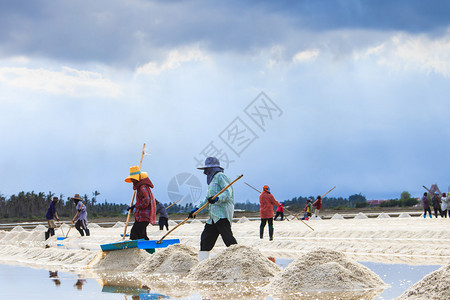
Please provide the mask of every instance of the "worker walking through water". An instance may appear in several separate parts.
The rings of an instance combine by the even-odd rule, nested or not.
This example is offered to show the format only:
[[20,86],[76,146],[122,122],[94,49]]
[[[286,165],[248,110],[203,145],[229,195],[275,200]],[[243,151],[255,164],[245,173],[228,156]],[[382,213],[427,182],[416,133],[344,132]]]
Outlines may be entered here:
[[146,230],[149,223],[153,225],[155,224],[156,214],[156,201],[151,190],[154,186],[146,172],[141,172],[139,166],[130,167],[130,175],[125,180],[124,182],[133,183],[133,188],[136,192],[136,204],[127,209],[133,211],[135,207],[137,209],[134,213],[135,221],[130,232],[130,239],[133,240],[142,239],[149,240]]
[[48,224],[48,229],[46,233],[45,231],[45,237],[46,241],[49,237],[55,235],[55,227],[56,229],[55,219],[59,221],[59,218],[56,211],[56,205],[58,201],[58,197],[53,197],[52,201],[50,203],[46,213],[46,217]]
[[209,252],[214,246],[220,234],[227,247],[233,244],[237,244],[237,242],[233,235],[231,228],[231,225],[234,212],[234,192],[233,187],[229,187],[221,194],[217,198],[212,198],[217,194],[231,182],[229,178],[223,173],[224,169],[220,165],[219,160],[215,157],[207,157],[204,166],[197,169],[202,170],[207,177],[208,188],[206,198],[195,208],[189,213],[189,218],[195,217],[193,214],[201,207],[208,202],[209,217],[206,223],[201,236],[199,257],[199,261],[209,258]]
[[274,216],[273,207],[275,205],[281,208],[281,205],[274,197],[270,192],[269,186],[265,185],[262,192],[259,197],[260,207],[260,215],[261,219],[260,228],[260,239],[263,239],[264,229],[268,222],[269,234],[269,240],[272,241],[273,239],[274,228],[273,225]]
[[75,222],[75,227],[79,232],[81,236],[85,236],[84,231],[86,234],[86,236],[90,236],[90,230],[88,229],[87,212],[86,206],[83,204],[82,200],[79,195],[80,194],[75,194],[75,195],[72,199],[76,205],[77,215],[76,213]]

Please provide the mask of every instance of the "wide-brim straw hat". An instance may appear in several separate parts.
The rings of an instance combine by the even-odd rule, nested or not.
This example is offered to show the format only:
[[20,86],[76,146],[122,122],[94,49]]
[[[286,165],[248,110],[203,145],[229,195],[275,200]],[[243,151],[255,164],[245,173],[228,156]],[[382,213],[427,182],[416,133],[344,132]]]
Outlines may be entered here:
[[130,174],[125,180],[125,182],[131,183],[132,181],[132,179],[139,181],[143,179],[148,178],[148,173],[146,172],[142,172],[139,167],[140,166],[134,166],[130,167]]
[[74,197],[70,198],[73,200],[78,200],[82,201],[82,200],[79,194],[75,194]]
[[223,169],[220,165],[220,160],[215,157],[207,157],[205,161],[205,165],[201,167],[196,168],[202,170],[204,169],[218,167],[222,169],[223,171]]

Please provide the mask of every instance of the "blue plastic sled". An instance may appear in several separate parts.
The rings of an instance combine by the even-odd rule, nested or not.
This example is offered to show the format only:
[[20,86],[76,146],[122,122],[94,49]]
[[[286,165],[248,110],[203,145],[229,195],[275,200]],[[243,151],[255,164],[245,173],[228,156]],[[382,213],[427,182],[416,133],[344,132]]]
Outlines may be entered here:
[[109,251],[125,249],[132,248],[137,248],[138,246],[138,242],[143,241],[145,240],[141,239],[138,239],[140,240],[130,240],[114,243],[100,245],[103,252],[104,251]]
[[141,249],[147,249],[164,248],[170,245],[180,243],[180,240],[178,239],[166,239],[168,240],[164,240],[160,243],[156,243],[158,242],[155,240],[147,240],[139,241],[138,244],[138,248]]

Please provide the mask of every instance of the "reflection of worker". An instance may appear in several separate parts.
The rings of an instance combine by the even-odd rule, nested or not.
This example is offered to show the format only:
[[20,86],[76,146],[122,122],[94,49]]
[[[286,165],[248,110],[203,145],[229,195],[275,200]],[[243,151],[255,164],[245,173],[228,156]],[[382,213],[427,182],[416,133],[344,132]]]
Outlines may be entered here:
[[[268,223],[269,233],[269,240],[272,241],[273,237],[274,230],[273,225],[274,216],[273,207],[275,205],[281,207],[280,203],[278,202],[270,192],[269,186],[265,185],[262,192],[259,197],[260,207],[260,215],[261,219],[260,228],[260,239],[263,239],[265,225]],[[278,212],[277,215],[278,217]]]
[[87,282],[86,281],[85,279],[78,279],[74,285],[74,287],[78,289],[78,290],[82,290],[83,285]]
[[79,194],[75,194],[75,195],[72,199],[76,205],[77,214],[75,218],[76,224],[75,222],[75,227],[79,232],[81,236],[85,236],[84,235],[83,229],[86,233],[86,236],[90,236],[90,232],[88,228],[87,213],[86,205],[83,204]]
[[130,239],[133,240],[142,239],[149,240],[146,229],[149,223],[153,225],[155,224],[156,214],[156,202],[153,194],[151,190],[154,187],[146,172],[141,172],[139,166],[130,167],[130,175],[124,180],[129,183],[133,183],[133,188],[136,192],[136,204],[127,209],[130,210],[137,209],[134,213],[135,221],[130,233]]
[[207,177],[208,188],[206,197],[199,206],[191,211],[188,218],[193,218],[196,211],[202,206],[209,202],[208,208],[209,212],[209,217],[202,232],[201,237],[199,257],[199,261],[203,260],[209,257],[209,252],[214,246],[219,235],[221,235],[224,243],[227,247],[233,244],[238,244],[232,233],[231,226],[234,210],[234,192],[233,187],[229,187],[221,194],[217,198],[212,198],[230,183],[230,179],[225,175],[219,161],[216,157],[207,157],[205,161],[205,166],[197,169],[204,170],[204,173]]
[[163,230],[164,226],[165,226],[167,230],[169,230],[168,223],[168,214],[165,207],[163,203],[162,203],[157,200],[155,200],[156,204],[156,214],[159,214],[159,219],[158,223],[160,231],[161,230]]
[[58,286],[62,283],[61,282],[58,278],[58,271],[49,271],[49,278],[52,278],[52,281],[56,284],[54,285]]
[[55,227],[56,229],[55,219],[59,221],[59,218],[56,211],[56,205],[58,201],[58,197],[53,197],[52,201],[50,203],[46,213],[46,217],[48,224],[48,230],[45,234],[45,238],[46,240],[50,237],[54,235],[55,235]]

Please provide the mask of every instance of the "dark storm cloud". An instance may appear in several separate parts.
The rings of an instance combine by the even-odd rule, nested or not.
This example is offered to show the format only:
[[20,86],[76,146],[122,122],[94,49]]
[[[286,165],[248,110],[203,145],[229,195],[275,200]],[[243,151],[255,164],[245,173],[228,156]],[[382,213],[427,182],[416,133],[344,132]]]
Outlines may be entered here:
[[87,1],[56,1],[52,0],[22,1],[2,0],[0,4],[0,55],[5,56],[19,55],[34,56],[68,61],[89,62],[101,62],[132,67],[161,57],[165,51],[174,47],[192,44],[197,44],[214,51],[247,52],[277,44],[285,44],[297,50],[318,42],[318,38],[314,36],[313,32],[347,29],[399,30],[409,32],[438,32],[449,25],[450,2],[444,1],[252,1],[132,1],[107,0]]

